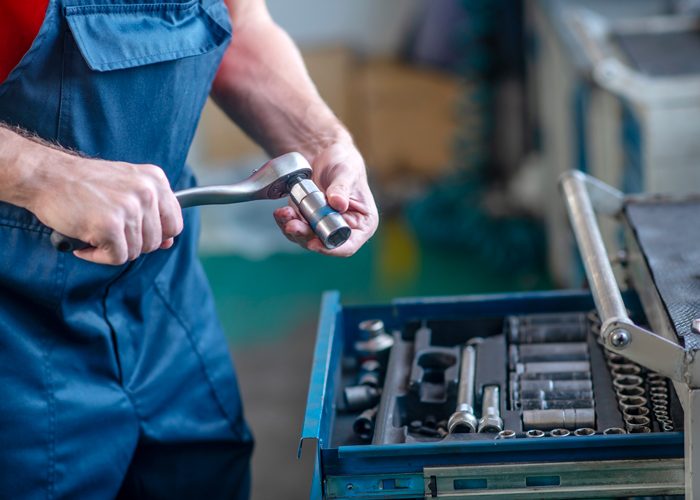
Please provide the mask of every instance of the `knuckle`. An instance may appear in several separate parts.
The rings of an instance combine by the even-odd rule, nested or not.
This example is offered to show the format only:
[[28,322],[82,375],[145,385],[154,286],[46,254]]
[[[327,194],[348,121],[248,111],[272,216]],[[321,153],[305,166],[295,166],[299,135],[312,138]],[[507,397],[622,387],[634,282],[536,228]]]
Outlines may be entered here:
[[114,242],[119,237],[123,234],[123,221],[119,217],[113,216],[109,216],[102,218],[98,226],[97,231],[101,237],[110,242]]
[[144,183],[137,189],[136,193],[140,202],[144,206],[151,206],[155,202],[157,198],[157,194],[155,188],[148,183]]
[[137,192],[133,195],[127,195],[120,201],[120,205],[123,211],[125,219],[131,219],[135,218],[140,217],[142,210],[142,205]]

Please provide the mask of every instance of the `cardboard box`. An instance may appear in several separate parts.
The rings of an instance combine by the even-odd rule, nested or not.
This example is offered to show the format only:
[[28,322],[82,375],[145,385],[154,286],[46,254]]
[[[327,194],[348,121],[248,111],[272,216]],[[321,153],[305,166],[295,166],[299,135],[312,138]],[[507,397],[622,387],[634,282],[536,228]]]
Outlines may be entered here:
[[391,61],[370,61],[360,69],[358,87],[358,108],[362,110],[361,124],[355,132],[356,140],[364,154],[373,177],[382,183],[406,176],[430,181],[440,177],[453,166],[453,146],[457,133],[457,99],[465,91],[454,76],[428,69],[413,67]]
[[[263,150],[256,144],[219,109],[210,98],[205,105],[195,138],[197,162],[209,165],[226,165],[248,157],[265,155]],[[356,64],[353,54],[349,49],[338,47],[320,49],[305,51],[303,55],[309,72],[321,95],[343,122],[351,121],[348,116],[351,79],[354,73],[353,69]]]

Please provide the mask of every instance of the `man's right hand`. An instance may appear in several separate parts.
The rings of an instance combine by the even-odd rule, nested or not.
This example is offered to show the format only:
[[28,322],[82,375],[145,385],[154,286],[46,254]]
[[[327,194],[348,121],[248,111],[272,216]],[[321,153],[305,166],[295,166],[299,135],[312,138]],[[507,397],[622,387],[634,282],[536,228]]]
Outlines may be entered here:
[[69,237],[76,238],[88,243],[92,247],[74,252],[77,257],[100,264],[120,265],[145,253],[173,246],[173,239],[184,229],[181,208],[162,169],[153,165],[143,165],[84,158],[47,143],[19,129],[12,129],[0,123],[0,200],[28,209],[45,225]]
[[79,239],[91,245],[91,248],[75,251],[77,257],[100,264],[119,265],[160,248],[167,249],[173,245],[173,238],[181,232],[183,227],[181,208],[162,169],[153,165],[141,165],[82,158],[54,150],[59,164],[49,165],[35,181],[33,188],[34,193],[26,207],[36,215],[41,222],[67,236]]

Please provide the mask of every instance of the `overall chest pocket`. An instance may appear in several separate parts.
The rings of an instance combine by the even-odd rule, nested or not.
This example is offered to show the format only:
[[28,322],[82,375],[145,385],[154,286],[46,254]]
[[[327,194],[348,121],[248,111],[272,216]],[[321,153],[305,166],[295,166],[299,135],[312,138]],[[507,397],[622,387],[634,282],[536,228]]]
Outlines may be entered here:
[[69,1],[64,8],[66,25],[58,134],[59,143],[88,155],[105,159],[161,165],[173,182],[178,175],[184,162],[200,112],[210,88],[212,80],[231,35],[231,27],[222,0],[198,0],[155,2],[120,0],[94,0],[88,5],[73,5]]

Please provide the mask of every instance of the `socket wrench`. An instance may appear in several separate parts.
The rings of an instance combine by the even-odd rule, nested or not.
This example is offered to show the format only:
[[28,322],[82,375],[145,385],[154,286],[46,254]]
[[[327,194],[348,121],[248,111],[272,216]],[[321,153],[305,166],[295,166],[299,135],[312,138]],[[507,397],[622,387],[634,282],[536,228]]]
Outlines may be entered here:
[[[231,204],[264,199],[278,199],[288,195],[326,248],[333,249],[345,243],[351,234],[351,230],[341,215],[327,204],[325,196],[310,178],[312,170],[307,160],[300,153],[292,152],[270,160],[246,179],[235,184],[223,186],[196,187],[176,192],[175,196],[183,209],[192,206],[219,204]],[[74,238],[70,238],[54,231],[50,238],[54,247],[62,253],[91,247],[89,244]]]
[[474,385],[476,369],[476,351],[473,345],[465,345],[462,351],[456,410],[450,417],[448,423],[448,431],[450,434],[458,432],[473,432],[477,430],[478,423],[473,410],[474,398]]

